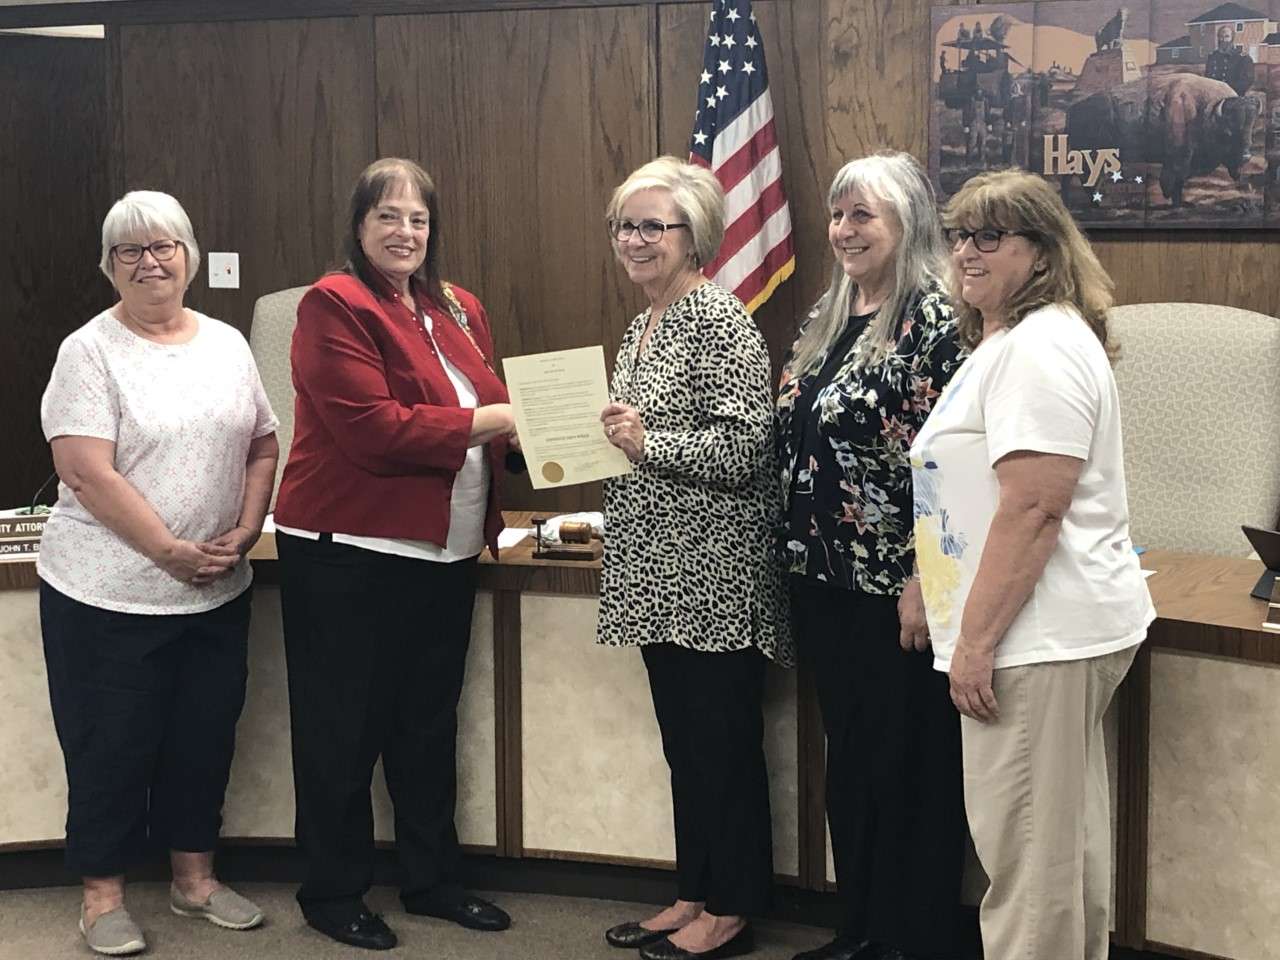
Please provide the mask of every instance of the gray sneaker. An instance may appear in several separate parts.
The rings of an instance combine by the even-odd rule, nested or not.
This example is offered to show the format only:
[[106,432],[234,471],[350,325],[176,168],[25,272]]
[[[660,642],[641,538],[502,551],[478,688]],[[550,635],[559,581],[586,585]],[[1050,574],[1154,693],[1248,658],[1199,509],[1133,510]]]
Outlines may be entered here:
[[90,948],[97,953],[110,956],[119,956],[137,953],[146,949],[146,944],[143,934],[124,907],[122,906],[101,915],[91,925],[86,925],[82,906],[79,928]]
[[186,899],[175,886],[171,885],[171,911],[177,915],[191,917],[201,917],[220,927],[236,930],[246,930],[258,926],[264,920],[264,914],[256,904],[225,886],[220,886],[203,904]]

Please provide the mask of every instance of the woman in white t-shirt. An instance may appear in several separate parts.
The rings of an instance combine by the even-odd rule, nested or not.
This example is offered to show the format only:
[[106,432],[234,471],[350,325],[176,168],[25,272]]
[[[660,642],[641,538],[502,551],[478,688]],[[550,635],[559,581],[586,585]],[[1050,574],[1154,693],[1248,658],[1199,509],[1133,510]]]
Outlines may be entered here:
[[145,949],[143,933],[124,908],[124,872],[151,845],[171,851],[171,910],[233,929],[250,929],[263,921],[260,908],[216,881],[212,859],[246,681],[251,570],[244,556],[258,537],[270,496],[278,452],[273,415],[244,336],[227,325],[184,307],[184,295],[200,261],[189,218],[173,196],[135,190],[113,205],[103,224],[101,266],[120,300],[64,339],[42,402],[41,417],[61,482],[58,503],[45,527],[39,559],[41,621],[53,716],[64,755],[68,784],[67,863],[84,881],[80,929],[92,950],[115,956]]
[[1103,960],[1108,953],[1111,853],[1103,716],[1155,614],[1130,540],[1117,391],[1110,365],[1106,315],[1114,287],[1054,189],[1044,179],[1018,170],[977,175],[951,199],[943,219],[953,251],[953,292],[961,336],[974,351],[952,380],[912,446],[917,556],[937,669],[949,673],[952,700],[961,712],[966,807],[977,853],[991,881],[980,908],[985,955],[1033,960]]

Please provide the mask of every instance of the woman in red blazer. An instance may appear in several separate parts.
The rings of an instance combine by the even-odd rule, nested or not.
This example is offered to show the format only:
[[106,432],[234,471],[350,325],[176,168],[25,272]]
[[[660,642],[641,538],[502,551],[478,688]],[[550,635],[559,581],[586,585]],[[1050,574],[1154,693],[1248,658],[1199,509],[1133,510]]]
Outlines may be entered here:
[[374,847],[370,790],[373,765],[381,755],[395,811],[396,842],[404,876],[401,897],[407,912],[442,917],[473,929],[502,930],[510,924],[503,910],[464,891],[453,879],[459,850],[453,818],[456,796],[456,714],[469,642],[478,555],[486,544],[494,554],[501,525],[497,486],[514,426],[506,390],[494,372],[491,336],[484,309],[472,294],[439,280],[440,226],[436,193],[429,175],[413,161],[383,158],[364,170],[352,194],[346,266],[316,282],[300,302],[291,355],[296,398],[295,435],[275,507],[291,716],[297,840],[307,859],[307,875],[297,897],[309,925],[343,943],[380,950],[395,946],[396,936],[362,901],[371,882]]

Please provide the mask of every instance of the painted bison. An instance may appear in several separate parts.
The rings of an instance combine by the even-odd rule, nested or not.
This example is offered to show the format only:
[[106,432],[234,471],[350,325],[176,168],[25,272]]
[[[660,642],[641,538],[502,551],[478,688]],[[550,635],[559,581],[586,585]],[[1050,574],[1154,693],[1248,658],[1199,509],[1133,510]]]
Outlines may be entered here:
[[1159,184],[1164,195],[1174,207],[1182,206],[1185,181],[1224,166],[1231,178],[1238,180],[1242,166],[1251,158],[1253,132],[1260,106],[1253,97],[1239,96],[1227,83],[1194,74],[1174,73],[1131,82],[1096,93],[1072,105],[1067,111],[1066,130],[1072,150],[1119,147],[1121,163],[1142,161],[1162,163]]

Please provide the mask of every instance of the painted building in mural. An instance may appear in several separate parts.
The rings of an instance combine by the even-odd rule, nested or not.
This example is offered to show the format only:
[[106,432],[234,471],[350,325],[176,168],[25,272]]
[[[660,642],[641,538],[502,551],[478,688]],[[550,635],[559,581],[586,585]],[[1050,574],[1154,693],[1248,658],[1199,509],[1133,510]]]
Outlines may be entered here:
[[1255,63],[1260,61],[1261,49],[1267,36],[1277,31],[1277,22],[1266,14],[1234,2],[1227,2],[1213,8],[1188,22],[1189,40],[1195,62],[1204,64],[1225,38],[1230,37],[1229,41],[1236,51],[1248,55]]

